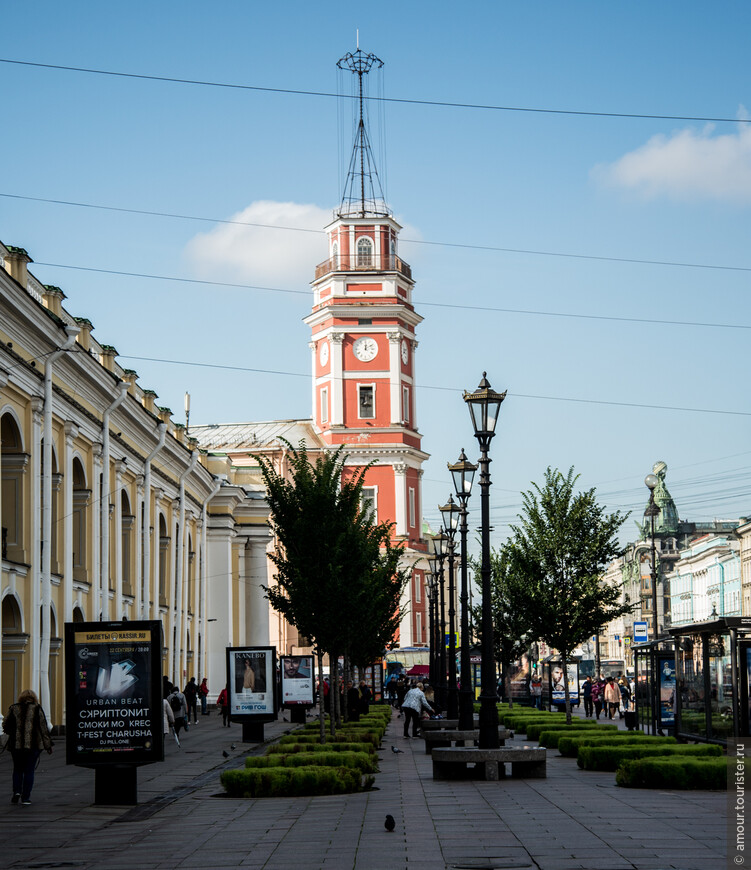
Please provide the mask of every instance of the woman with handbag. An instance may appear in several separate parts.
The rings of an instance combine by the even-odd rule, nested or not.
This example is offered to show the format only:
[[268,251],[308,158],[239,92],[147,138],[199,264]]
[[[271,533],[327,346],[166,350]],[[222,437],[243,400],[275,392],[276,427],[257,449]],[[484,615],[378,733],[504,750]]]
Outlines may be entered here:
[[17,702],[10,707],[6,716],[3,720],[3,730],[8,736],[8,747],[13,760],[13,773],[12,777],[13,793],[11,802],[15,804],[31,805],[30,796],[34,782],[34,774],[42,749],[51,754],[53,746],[44,712],[35,693],[31,690],[21,691]]

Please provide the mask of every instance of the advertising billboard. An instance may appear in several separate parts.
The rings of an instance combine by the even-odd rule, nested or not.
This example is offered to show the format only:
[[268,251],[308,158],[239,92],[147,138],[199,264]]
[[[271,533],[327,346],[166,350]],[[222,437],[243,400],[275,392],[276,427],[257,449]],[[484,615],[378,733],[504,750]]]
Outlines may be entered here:
[[65,623],[66,705],[66,763],[82,766],[131,763],[142,764],[164,760],[161,663],[161,626],[158,621]]
[[674,656],[658,656],[659,676],[659,719],[661,727],[673,727],[675,723],[675,701],[676,679],[675,661]]
[[227,648],[227,678],[229,690],[229,713],[232,718],[261,716],[276,718],[275,690],[276,686],[276,649],[272,647],[250,647],[246,648]]
[[[551,701],[554,703],[565,703],[565,687],[563,679],[563,668],[561,663],[553,663],[551,667]],[[578,669],[577,663],[567,663],[567,672],[570,703],[574,704],[579,704],[579,692]]]
[[314,702],[314,689],[315,685],[313,661],[313,656],[280,656],[282,707],[305,706],[312,706]]

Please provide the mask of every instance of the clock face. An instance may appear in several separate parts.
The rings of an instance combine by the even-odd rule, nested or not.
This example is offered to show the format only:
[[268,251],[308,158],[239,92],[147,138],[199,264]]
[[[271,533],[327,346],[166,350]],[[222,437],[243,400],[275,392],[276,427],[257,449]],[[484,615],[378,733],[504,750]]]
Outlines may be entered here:
[[326,365],[329,357],[329,347],[327,341],[322,341],[320,346],[319,355],[320,365]]
[[401,357],[403,364],[407,364],[409,358],[409,354],[408,345],[406,340],[402,340],[401,345]]
[[353,350],[356,357],[363,362],[368,362],[374,359],[378,352],[378,347],[376,342],[373,338],[367,337],[363,337],[356,340],[353,346]]

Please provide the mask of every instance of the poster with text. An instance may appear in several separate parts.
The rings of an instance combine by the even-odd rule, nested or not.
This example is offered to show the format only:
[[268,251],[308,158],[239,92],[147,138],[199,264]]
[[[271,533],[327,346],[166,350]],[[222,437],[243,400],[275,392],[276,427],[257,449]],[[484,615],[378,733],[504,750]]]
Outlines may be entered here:
[[276,718],[275,696],[276,654],[275,647],[255,647],[251,648],[227,648],[227,675],[229,691],[229,711],[231,717],[248,716],[269,716]]
[[66,703],[66,758],[68,763],[83,766],[101,764],[146,763],[163,760],[163,717],[161,687],[161,626],[158,621],[125,622],[66,623],[65,627]]
[[287,707],[302,705],[312,706],[314,702],[314,672],[312,656],[280,656],[282,706]]

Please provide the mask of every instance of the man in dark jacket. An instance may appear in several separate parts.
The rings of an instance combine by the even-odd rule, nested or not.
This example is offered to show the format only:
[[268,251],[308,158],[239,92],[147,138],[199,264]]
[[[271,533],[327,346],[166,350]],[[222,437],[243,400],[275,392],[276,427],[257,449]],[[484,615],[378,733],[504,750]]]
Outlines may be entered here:
[[196,682],[195,677],[191,677],[183,692],[187,705],[187,720],[190,721],[191,713],[192,713],[194,724],[197,724],[197,711],[198,689]]
[[8,736],[8,747],[13,760],[13,794],[11,802],[15,804],[31,805],[30,796],[34,781],[35,767],[43,748],[50,754],[53,746],[44,712],[34,692],[26,689],[20,695],[16,704],[11,705],[2,723],[3,730]]

